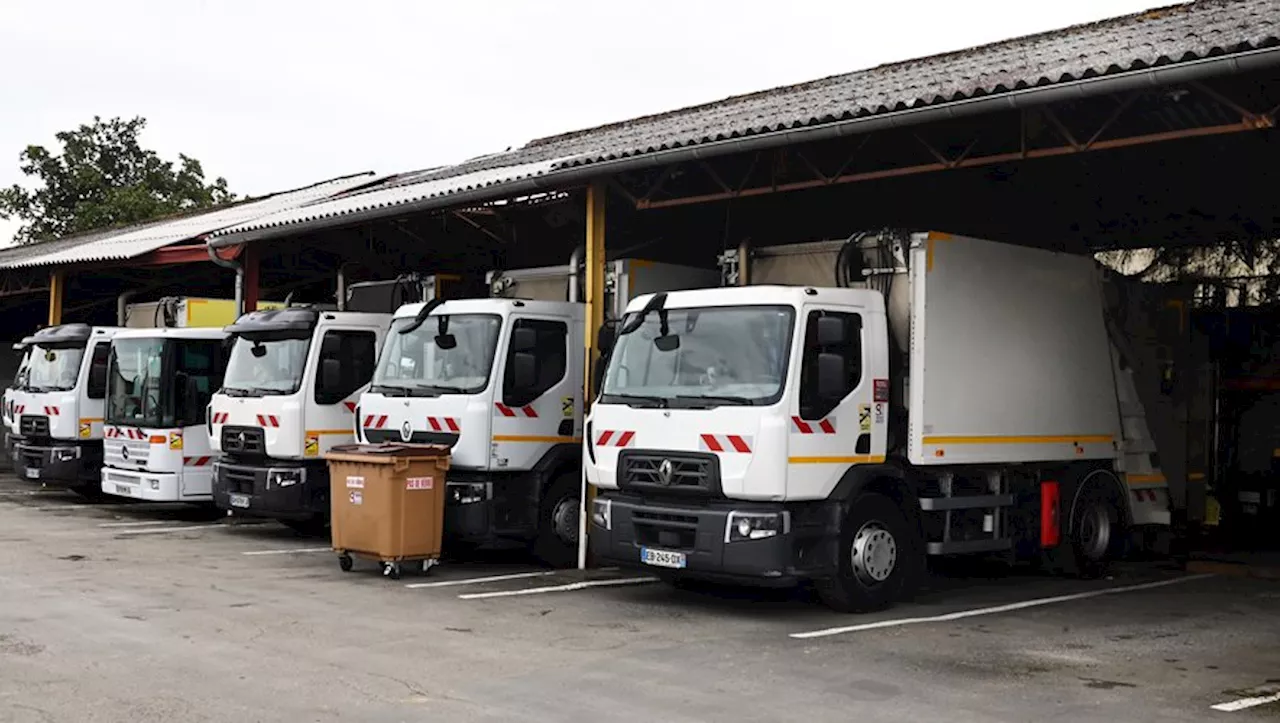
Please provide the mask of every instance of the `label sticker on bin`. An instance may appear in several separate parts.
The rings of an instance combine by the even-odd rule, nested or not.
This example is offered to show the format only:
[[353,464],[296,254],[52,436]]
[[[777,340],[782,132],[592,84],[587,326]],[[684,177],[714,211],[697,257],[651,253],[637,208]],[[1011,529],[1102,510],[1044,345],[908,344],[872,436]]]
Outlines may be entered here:
[[414,477],[406,479],[406,490],[431,490],[434,486],[434,481],[433,477]]
[[365,478],[362,476],[348,476],[346,479],[346,487],[350,489],[361,489],[365,487]]
[[356,505],[362,505],[363,500],[363,496],[361,491],[350,491],[349,494],[349,500],[351,504]]

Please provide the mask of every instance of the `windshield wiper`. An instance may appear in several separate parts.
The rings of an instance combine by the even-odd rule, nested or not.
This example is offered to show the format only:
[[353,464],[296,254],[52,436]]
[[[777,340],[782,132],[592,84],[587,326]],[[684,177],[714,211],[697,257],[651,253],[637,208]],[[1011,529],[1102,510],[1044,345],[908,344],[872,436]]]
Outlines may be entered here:
[[755,404],[755,400],[746,397],[727,395],[677,395],[672,399],[691,402],[705,402],[709,406],[714,406],[720,404],[726,404],[747,406],[751,406]]
[[638,406],[658,408],[664,408],[668,407],[668,400],[664,397],[645,395],[609,394],[610,401],[615,401],[627,404],[630,406]]
[[222,391],[230,396],[239,396],[243,397],[256,396],[263,396],[281,394],[288,394],[288,391],[276,388],[262,387],[224,387]]
[[422,388],[431,390],[440,393],[468,393],[470,390],[464,387],[445,385],[428,385]]
[[410,387],[401,385],[383,384],[375,384],[370,387],[370,392],[385,394],[392,396],[411,396],[413,391]]

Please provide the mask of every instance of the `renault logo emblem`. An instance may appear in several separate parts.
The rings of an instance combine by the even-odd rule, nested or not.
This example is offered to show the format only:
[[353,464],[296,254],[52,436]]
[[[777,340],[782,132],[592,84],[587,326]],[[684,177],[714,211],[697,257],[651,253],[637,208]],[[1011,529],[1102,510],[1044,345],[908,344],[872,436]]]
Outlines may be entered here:
[[403,424],[400,431],[401,435],[403,441],[408,442],[411,438],[412,434],[412,430],[410,422],[407,419]]
[[659,481],[662,485],[667,486],[671,484],[673,472],[673,463],[668,459],[664,459],[659,466],[658,471],[658,475]]

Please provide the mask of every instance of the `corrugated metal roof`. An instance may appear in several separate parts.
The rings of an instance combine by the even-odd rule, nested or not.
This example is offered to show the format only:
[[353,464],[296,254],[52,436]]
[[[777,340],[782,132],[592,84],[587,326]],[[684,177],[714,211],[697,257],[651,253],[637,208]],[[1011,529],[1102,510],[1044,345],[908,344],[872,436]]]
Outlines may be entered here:
[[166,246],[200,237],[213,231],[242,223],[268,214],[324,199],[369,183],[376,178],[371,172],[331,180],[305,187],[210,210],[116,229],[89,233],[52,241],[7,249],[0,251],[0,268],[18,268],[134,258]]
[[1280,45],[1280,0],[1202,0],[1188,4],[1163,8],[927,58],[906,61],[547,138],[535,140],[519,150],[480,157],[455,166],[407,174],[367,192],[288,211],[213,233],[212,237],[273,235],[292,225],[334,226],[346,219],[393,215],[396,207],[488,188],[500,199],[504,184],[588,165],[686,147],[745,138],[989,96],[1164,65],[1171,65]]

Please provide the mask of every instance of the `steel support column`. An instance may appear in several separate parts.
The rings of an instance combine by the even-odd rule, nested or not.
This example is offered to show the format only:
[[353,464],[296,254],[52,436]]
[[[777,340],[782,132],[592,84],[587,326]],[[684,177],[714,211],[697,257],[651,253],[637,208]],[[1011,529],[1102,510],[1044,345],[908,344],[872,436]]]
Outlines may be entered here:
[[[598,332],[604,321],[605,241],[607,184],[603,181],[594,181],[586,188],[585,267],[584,297],[586,302],[584,335],[585,347],[583,391],[583,406],[584,418],[598,390],[594,389],[594,371],[600,356],[598,346]],[[585,471],[582,480],[579,532],[578,569],[585,569],[587,564],[587,536],[589,528],[589,516],[594,496],[594,488],[586,484]]]
[[65,269],[57,269],[50,272],[49,285],[48,326],[52,327],[62,323],[63,308],[66,274]]

